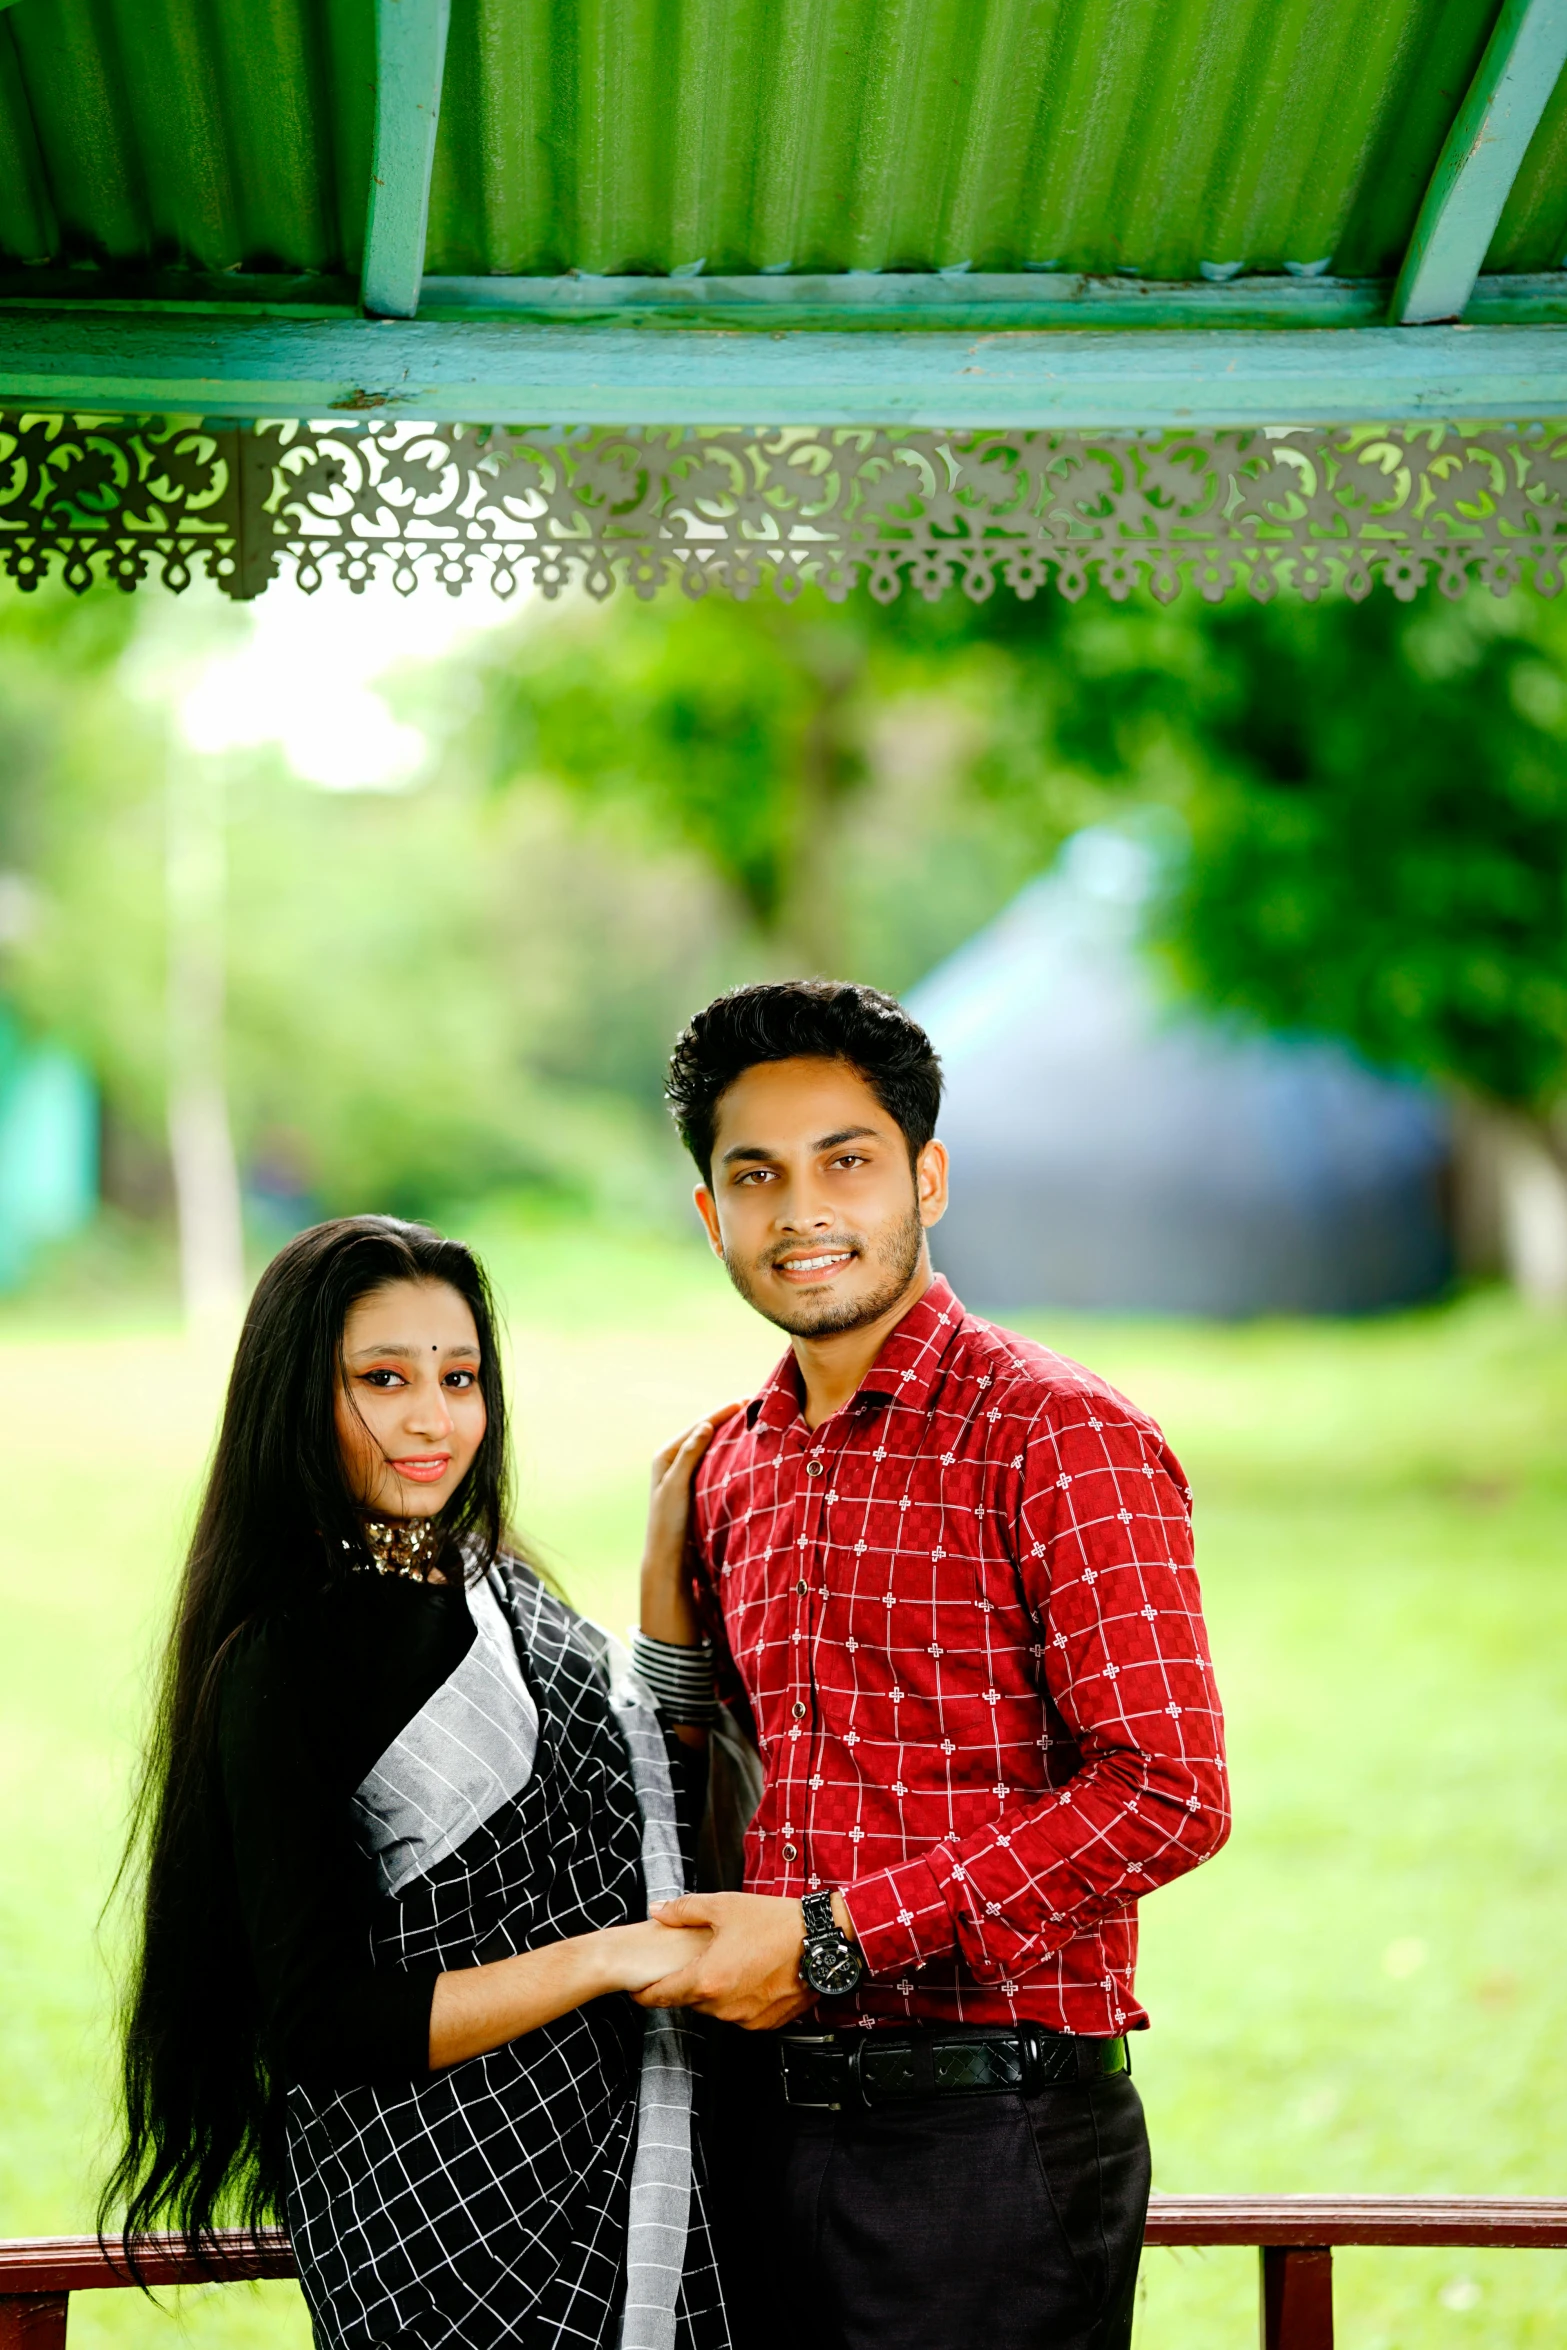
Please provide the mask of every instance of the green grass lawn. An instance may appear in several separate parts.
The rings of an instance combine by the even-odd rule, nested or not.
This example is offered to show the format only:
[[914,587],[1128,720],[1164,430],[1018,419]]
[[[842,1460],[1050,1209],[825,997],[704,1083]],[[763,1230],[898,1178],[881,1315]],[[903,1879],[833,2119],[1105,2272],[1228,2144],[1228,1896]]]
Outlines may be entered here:
[[[1028,1326],[1098,1368],[1162,1419],[1195,1484],[1204,1588],[1231,1729],[1236,1833],[1217,1863],[1145,1903],[1141,1985],[1156,2027],[1135,2050],[1162,2190],[1562,2192],[1567,2094],[1560,1823],[1567,1772],[1567,1330],[1489,1296],[1383,1324],[1210,1328],[1073,1320]],[[0,1319],[0,1754],[6,1829],[0,1896],[0,2235],[72,2231],[87,2225],[107,2115],[111,1950],[99,1931],[155,1640],[208,1443],[220,1372],[186,1347],[156,1304],[110,1316],[74,1295],[56,1316],[42,1292]],[[699,1252],[500,1208],[474,1220],[510,1310],[523,1522],[580,1603],[619,1626],[630,1616],[645,1458],[698,1408],[752,1384],[776,1351]],[[1339,2257],[1339,2339],[1345,2350],[1541,2350],[1567,2331],[1567,2271],[1557,2255],[1370,2252]],[[293,2287],[199,2293],[165,2316],[127,2294],[83,2296],[73,2305],[72,2350],[161,2342],[175,2324],[202,2350],[305,2350],[308,2336]],[[1138,2350],[1242,2350],[1256,2339],[1254,2255],[1159,2252],[1146,2259]]]

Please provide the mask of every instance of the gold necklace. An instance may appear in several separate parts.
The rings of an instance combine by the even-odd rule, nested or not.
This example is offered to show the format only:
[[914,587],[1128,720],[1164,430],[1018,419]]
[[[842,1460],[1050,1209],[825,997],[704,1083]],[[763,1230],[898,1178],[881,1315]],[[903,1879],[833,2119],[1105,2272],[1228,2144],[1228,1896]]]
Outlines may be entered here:
[[367,1516],[363,1521],[367,1564],[375,1573],[426,1582],[439,1557],[444,1544],[444,1534],[434,1520],[411,1519],[399,1521]]

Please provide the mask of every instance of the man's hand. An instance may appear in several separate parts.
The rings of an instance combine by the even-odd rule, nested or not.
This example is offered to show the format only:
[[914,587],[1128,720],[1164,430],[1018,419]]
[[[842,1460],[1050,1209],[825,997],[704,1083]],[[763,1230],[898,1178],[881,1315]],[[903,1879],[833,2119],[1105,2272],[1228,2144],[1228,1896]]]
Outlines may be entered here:
[[646,1536],[641,1573],[640,1629],[650,1637],[680,1646],[696,1645],[701,1636],[688,1585],[685,1565],[694,1473],[716,1430],[744,1408],[743,1401],[730,1401],[665,1445],[653,1462]]
[[799,1969],[804,1941],[804,1919],[797,1899],[719,1892],[656,1905],[651,1913],[663,1925],[677,1927],[705,1926],[711,1929],[707,1946],[695,1960],[632,1996],[644,2007],[686,2007],[751,2030],[778,2030],[811,2008],[815,1996],[801,1983]]

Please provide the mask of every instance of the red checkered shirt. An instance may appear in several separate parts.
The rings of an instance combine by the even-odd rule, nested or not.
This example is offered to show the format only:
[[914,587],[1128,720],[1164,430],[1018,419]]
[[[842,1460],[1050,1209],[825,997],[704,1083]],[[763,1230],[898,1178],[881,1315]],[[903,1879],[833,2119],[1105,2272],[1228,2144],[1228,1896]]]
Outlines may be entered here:
[[1102,1381],[1070,1361],[968,1314],[939,1278],[896,1328],[854,1398],[811,1432],[793,1354],[713,1442],[699,1472],[696,1505],[697,1598],[723,1647],[721,1681],[748,1703],[766,1769],[766,1791],[747,1843],[747,1889],[778,1896],[841,1887],[869,1973],[858,1995],[822,2004],[820,2020],[1035,2021],[1057,2030],[1108,2037],[1148,2021],[1133,1992],[1138,1897],[1209,1858],[1229,1832],[1222,1722],[1200,1609],[1184,1476],[1156,1426]]

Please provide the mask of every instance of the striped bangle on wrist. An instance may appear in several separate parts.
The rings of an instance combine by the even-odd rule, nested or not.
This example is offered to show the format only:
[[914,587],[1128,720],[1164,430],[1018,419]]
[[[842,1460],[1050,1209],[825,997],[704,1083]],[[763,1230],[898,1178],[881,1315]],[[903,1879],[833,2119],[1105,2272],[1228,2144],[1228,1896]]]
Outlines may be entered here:
[[690,1647],[661,1641],[637,1630],[632,1637],[632,1661],[635,1670],[650,1691],[660,1712],[673,1724],[708,1728],[717,1717],[713,1648],[709,1640]]

